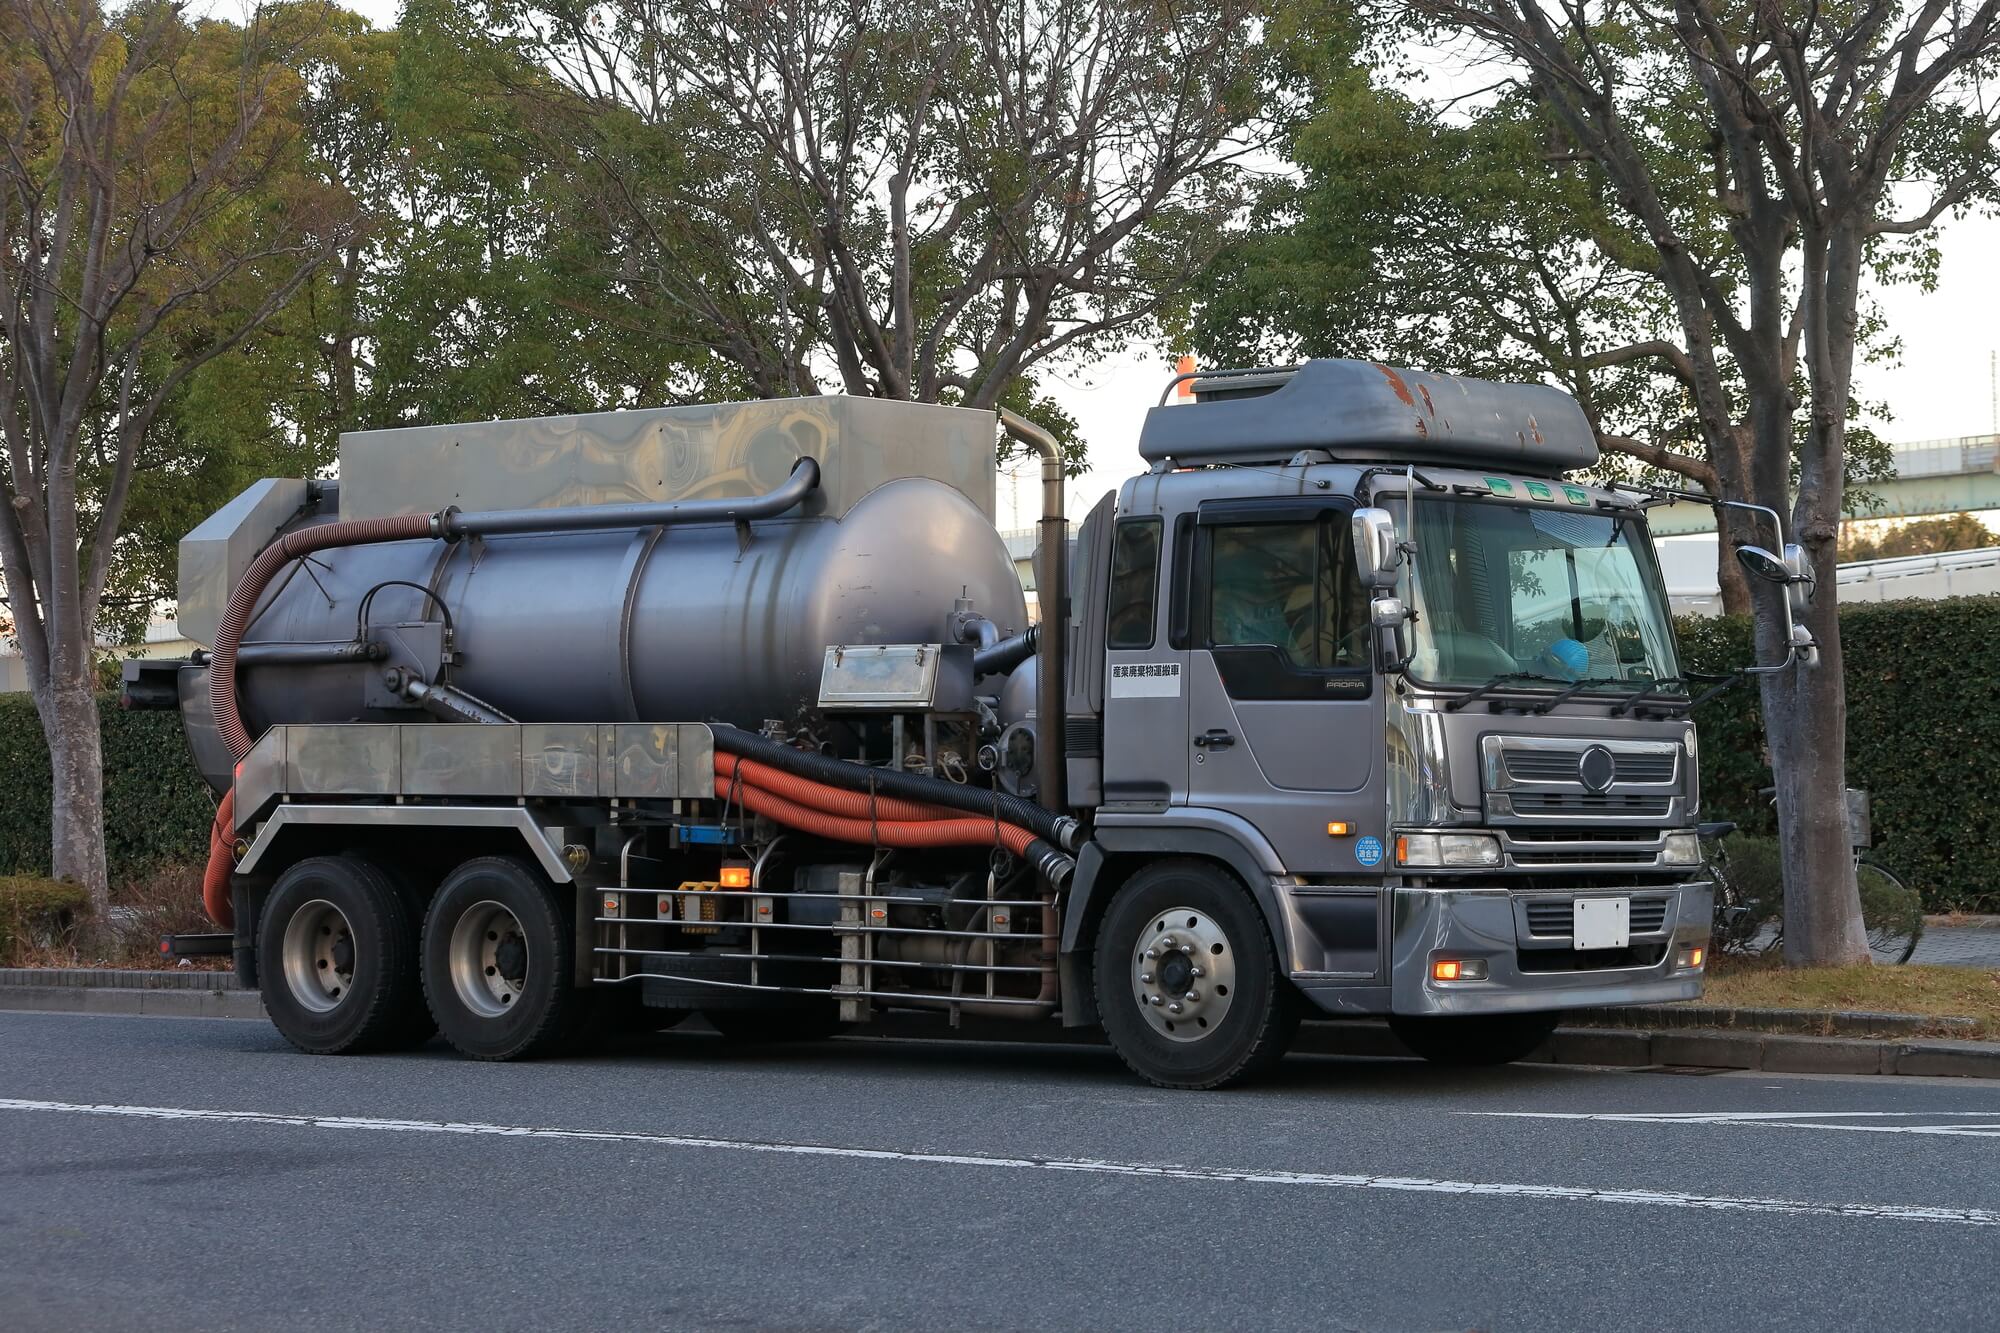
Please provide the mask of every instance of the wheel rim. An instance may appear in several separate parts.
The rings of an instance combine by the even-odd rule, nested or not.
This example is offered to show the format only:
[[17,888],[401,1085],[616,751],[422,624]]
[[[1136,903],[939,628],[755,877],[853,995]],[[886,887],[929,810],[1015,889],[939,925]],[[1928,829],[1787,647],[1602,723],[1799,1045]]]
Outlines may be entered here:
[[1150,1026],[1161,1035],[1176,1042],[1198,1042],[1218,1030],[1233,1003],[1236,990],[1235,947],[1219,924],[1205,912],[1178,906],[1152,915],[1133,952],[1131,979],[1133,995]]
[[482,1017],[496,1018],[512,1010],[525,988],[530,960],[524,931],[512,911],[498,902],[487,900],[475,904],[462,914],[453,929],[449,947],[450,974],[454,989],[464,1006]]
[[315,1013],[331,1012],[352,992],[356,953],[351,924],[338,907],[324,899],[314,899],[297,908],[287,925],[282,946],[283,972],[289,994],[304,1008]]

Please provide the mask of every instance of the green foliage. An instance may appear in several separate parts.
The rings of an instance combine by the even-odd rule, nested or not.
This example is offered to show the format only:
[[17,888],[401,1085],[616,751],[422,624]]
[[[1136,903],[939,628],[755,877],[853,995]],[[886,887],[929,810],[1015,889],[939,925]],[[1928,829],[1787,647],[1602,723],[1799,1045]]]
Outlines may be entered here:
[[[1920,893],[1929,911],[2000,911],[2000,803],[1983,769],[1989,756],[2000,752],[2000,677],[1991,652],[2000,639],[2000,595],[1853,605],[1840,614],[1848,713],[1848,785],[1870,791],[1875,854]],[[1770,784],[1755,686],[1740,686],[1698,710],[1704,817],[1733,820],[1749,833],[1774,834],[1771,806],[1758,790]],[[1677,624],[1684,661],[1696,668],[1724,670],[1752,661],[1749,626],[1745,620],[1687,618]]]
[[89,903],[88,891],[76,884],[31,876],[0,876],[0,966],[11,962],[19,945],[36,937],[55,934],[69,919],[87,910]]
[[1962,513],[1901,523],[1871,534],[1857,531],[1855,524],[1843,524],[1839,542],[1839,559],[1844,562],[1979,549],[1995,545],[2000,540],[1977,515]]
[[[204,855],[215,800],[191,762],[177,713],[169,711],[122,712],[113,696],[99,699],[104,756],[106,847],[110,878],[114,883],[146,874],[163,864],[188,862]],[[9,798],[0,804],[0,874],[43,875],[49,871],[51,771],[38,717],[27,695],[0,695],[0,768],[9,774]]]

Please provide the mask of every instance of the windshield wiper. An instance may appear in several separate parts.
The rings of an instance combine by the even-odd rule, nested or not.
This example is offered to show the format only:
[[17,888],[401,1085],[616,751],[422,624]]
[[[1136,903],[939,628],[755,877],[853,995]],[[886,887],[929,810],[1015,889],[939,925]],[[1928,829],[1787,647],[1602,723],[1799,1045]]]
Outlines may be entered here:
[[1443,708],[1448,712],[1455,712],[1460,710],[1504,685],[1520,681],[1540,681],[1564,686],[1567,681],[1542,673],[1517,671],[1497,675],[1487,682],[1473,689],[1465,695],[1446,701]]
[[[1715,676],[1702,673],[1691,673],[1687,676],[1652,681],[1645,690],[1622,702],[1611,710],[1611,716],[1623,717],[1642,705],[1677,712],[1690,711],[1732,687],[1742,679],[1740,675]],[[1677,698],[1657,692],[1668,686],[1677,686],[1689,691],[1690,697]],[[1712,682],[1711,687],[1698,696],[1693,696],[1691,687],[1697,682]]]
[[[1591,686],[1624,685],[1630,683],[1617,677],[1585,677],[1577,680],[1549,699],[1529,710],[1538,715],[1545,715],[1581,691]],[[1614,715],[1623,716],[1615,708]]]

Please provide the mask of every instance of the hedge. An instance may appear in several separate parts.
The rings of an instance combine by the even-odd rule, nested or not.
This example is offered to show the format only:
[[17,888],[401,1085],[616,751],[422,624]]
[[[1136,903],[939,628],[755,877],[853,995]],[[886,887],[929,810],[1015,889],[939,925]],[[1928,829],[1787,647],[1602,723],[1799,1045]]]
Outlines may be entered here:
[[[1921,893],[1929,911],[2000,911],[2000,796],[1991,785],[2000,736],[2000,594],[1942,600],[1857,604],[1840,612],[1848,707],[1848,784],[1871,792],[1874,847],[1880,858]],[[1770,785],[1757,690],[1754,683],[1739,686],[1697,711],[1705,818],[1733,820],[1752,833],[1774,832],[1773,811],[1757,789]],[[1748,620],[1689,618],[1677,622],[1684,665],[1719,671],[1752,661]]]
[[0,876],[0,963],[12,964],[18,945],[55,930],[67,919],[85,911],[89,906],[88,892],[79,885],[37,877]]
[[[104,754],[106,846],[109,874],[114,882],[144,874],[163,863],[184,862],[204,856],[215,798],[194,768],[176,711],[121,711],[115,695],[99,697]],[[38,716],[26,694],[0,694],[0,772],[5,774],[5,799],[0,801],[0,875],[46,876],[50,870],[50,767]]]

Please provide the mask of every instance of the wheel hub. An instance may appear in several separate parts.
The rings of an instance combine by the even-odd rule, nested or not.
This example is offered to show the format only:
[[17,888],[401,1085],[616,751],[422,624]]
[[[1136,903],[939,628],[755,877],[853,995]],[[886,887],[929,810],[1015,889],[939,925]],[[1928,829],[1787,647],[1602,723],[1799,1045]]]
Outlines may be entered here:
[[522,926],[509,908],[496,901],[486,900],[469,907],[454,925],[448,947],[449,969],[454,990],[461,1002],[476,1015],[494,1019],[511,1010],[525,988],[531,960]]
[[281,968],[288,992],[295,1001],[310,1012],[323,1013],[333,1010],[352,989],[357,959],[351,924],[339,908],[326,899],[314,899],[300,906],[287,923],[281,946]]
[[1177,907],[1155,914],[1134,950],[1131,976],[1133,995],[1151,1027],[1171,1040],[1186,1042],[1199,1041],[1218,1029],[1233,1002],[1235,987],[1235,947],[1221,926],[1210,915],[1192,908]]

